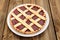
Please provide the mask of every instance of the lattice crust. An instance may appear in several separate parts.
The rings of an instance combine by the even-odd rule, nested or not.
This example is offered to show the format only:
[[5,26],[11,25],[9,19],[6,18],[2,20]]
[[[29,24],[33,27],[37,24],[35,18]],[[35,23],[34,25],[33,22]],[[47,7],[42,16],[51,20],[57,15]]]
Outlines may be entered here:
[[44,10],[40,7],[36,5],[28,4],[25,5],[17,7],[16,8],[12,13],[11,11],[11,19],[10,17],[12,25],[17,31],[28,34],[30,33],[34,33],[41,29],[42,27],[43,29],[43,25],[44,25],[46,20],[46,16]]

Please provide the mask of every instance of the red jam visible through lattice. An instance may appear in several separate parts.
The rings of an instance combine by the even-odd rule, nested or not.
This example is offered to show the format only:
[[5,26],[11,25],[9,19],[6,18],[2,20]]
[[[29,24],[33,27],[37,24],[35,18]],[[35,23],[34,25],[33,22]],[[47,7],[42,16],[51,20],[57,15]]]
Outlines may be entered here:
[[[24,21],[26,19],[25,23],[28,25],[32,24],[31,27],[34,31],[40,30],[41,28],[39,27],[34,23],[30,19],[33,19],[35,22],[37,19],[40,18],[28,9],[28,8],[30,8],[32,5],[27,5],[28,8],[25,7],[25,6],[22,6],[18,8],[21,9],[24,12],[25,10],[28,10],[28,11],[25,12],[25,14],[28,14],[25,16],[24,13],[17,18],[19,18]],[[14,18],[13,20],[11,20],[11,22],[13,26],[16,25],[16,24],[21,23],[21,24],[16,27],[17,29],[21,30],[25,28],[26,28],[25,25],[22,24],[22,23],[17,20],[17,19],[15,19],[13,15],[11,15],[11,18]],[[42,19],[40,19],[36,22],[42,26],[44,25],[45,22],[45,20]],[[22,13],[23,13],[17,10],[16,8],[13,12],[16,16]],[[32,7],[31,10],[38,11],[40,9],[39,7],[35,6]],[[44,16],[45,14],[44,14],[44,11],[42,10],[38,12],[38,14],[46,18],[46,17]],[[32,14],[34,14],[30,19],[28,19],[26,18],[27,15],[30,15],[31,16]],[[26,32],[32,32],[27,28],[24,33]],[[29,27],[29,26],[26,26]],[[29,16],[28,16],[29,17]],[[24,23],[24,22],[23,22]],[[33,24],[32,23],[33,23]]]

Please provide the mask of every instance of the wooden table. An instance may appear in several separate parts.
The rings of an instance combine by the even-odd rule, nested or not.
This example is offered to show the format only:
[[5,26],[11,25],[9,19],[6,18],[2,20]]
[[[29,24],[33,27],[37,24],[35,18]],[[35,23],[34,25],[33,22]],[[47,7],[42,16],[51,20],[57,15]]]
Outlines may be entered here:
[[[60,40],[60,0],[0,0],[0,40]],[[45,7],[45,10],[49,13],[50,21],[49,26],[45,32],[37,36],[28,38],[23,37],[15,35],[15,34],[11,32],[7,25],[6,20],[8,14],[10,10],[16,6],[21,4],[25,4],[26,3],[31,3],[39,5],[43,7],[44,9]]]

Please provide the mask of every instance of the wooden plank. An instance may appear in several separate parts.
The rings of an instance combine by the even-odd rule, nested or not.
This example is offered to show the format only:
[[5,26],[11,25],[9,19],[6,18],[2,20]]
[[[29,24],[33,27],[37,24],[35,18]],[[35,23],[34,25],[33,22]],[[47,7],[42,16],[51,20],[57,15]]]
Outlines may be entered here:
[[[4,37],[3,35],[3,40],[20,40],[20,37],[16,35],[13,33],[12,34],[12,30],[11,32],[7,25],[7,23],[5,23],[4,35],[3,33]],[[7,9],[9,9],[8,12],[9,13],[11,9],[12,9],[16,6],[22,4],[22,0],[10,0],[9,8]]]
[[23,0],[23,4],[31,3],[30,2],[30,0]]
[[50,17],[50,23],[48,28],[45,32],[38,36],[37,40],[40,40],[38,39],[43,40],[56,40],[54,29],[54,28],[52,20],[51,14],[49,6],[48,0],[37,0],[34,2],[38,5],[42,6],[48,13]]
[[60,40],[60,0],[49,0],[51,9],[53,19],[56,32],[57,38],[59,40]]
[[6,19],[6,14],[8,10],[7,11],[8,8],[9,0],[0,0],[0,40],[2,40],[4,27],[5,17]]
[[30,0],[31,5],[32,4],[35,4],[35,0]]

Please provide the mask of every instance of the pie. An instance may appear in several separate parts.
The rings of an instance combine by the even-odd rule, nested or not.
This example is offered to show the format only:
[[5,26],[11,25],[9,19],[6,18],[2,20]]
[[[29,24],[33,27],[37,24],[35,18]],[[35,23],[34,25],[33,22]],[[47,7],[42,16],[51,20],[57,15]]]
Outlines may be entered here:
[[11,12],[10,17],[10,23],[13,28],[17,31],[24,34],[30,34],[35,33],[39,31],[44,27],[46,20],[46,16],[45,12],[42,7],[39,6],[34,4],[25,4],[18,6]]

